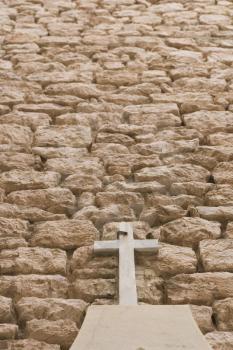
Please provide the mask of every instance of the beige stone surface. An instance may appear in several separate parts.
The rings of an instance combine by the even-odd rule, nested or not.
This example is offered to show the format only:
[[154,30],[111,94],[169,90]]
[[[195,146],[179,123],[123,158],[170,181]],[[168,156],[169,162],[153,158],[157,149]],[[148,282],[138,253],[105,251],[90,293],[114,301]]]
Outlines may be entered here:
[[209,333],[206,335],[206,339],[212,348],[214,350],[220,350],[227,349],[231,350],[232,348],[232,341],[233,333],[231,332],[215,332],[217,331]]
[[182,246],[197,247],[198,243],[204,239],[209,239],[207,238],[215,239],[220,238],[221,234],[221,228],[219,222],[210,222],[206,220],[199,218],[193,218],[185,217],[168,223],[161,228],[161,234],[160,236],[162,241],[173,244],[181,245]]
[[98,236],[98,232],[94,226],[90,221],[84,220],[58,220],[60,221],[55,221],[40,223],[38,223],[35,227],[34,233],[31,240],[31,244],[34,246],[53,247],[64,249],[70,249],[83,246],[92,244]]
[[233,278],[231,273],[227,272],[205,272],[207,273],[185,274],[181,274],[171,278],[167,282],[166,286],[168,298],[168,302],[174,304],[192,303],[199,305],[211,305],[214,300],[226,298],[232,295],[233,282]]
[[190,305],[192,314],[200,329],[204,334],[208,332],[211,332],[215,330],[215,327],[212,320],[213,311],[211,307],[206,306]]
[[74,321],[69,320],[65,320],[49,321],[41,319],[42,320],[31,320],[26,323],[26,333],[28,337],[40,341],[45,341],[50,344],[58,343],[65,349],[69,349],[78,333],[78,329]]
[[60,350],[60,346],[58,345],[52,345],[44,342],[40,342],[36,340],[32,339],[26,339],[22,340],[2,341],[0,341],[0,346],[7,350],[34,350],[35,348],[39,350]]
[[17,325],[9,324],[3,323],[5,324],[0,324],[0,340],[9,339],[15,339],[17,337],[18,331],[18,327]]
[[52,321],[58,321],[62,319],[67,319],[76,323],[80,327],[84,317],[85,310],[87,309],[88,304],[82,300],[78,299],[72,299],[50,298],[45,299],[33,297],[25,297],[27,298],[22,298],[17,302],[16,307],[20,322],[24,322],[29,321],[35,319],[44,319]]
[[205,240],[201,242],[199,247],[200,251],[200,256],[204,271],[226,271],[233,272],[232,265],[232,261],[233,257],[232,255],[233,243],[233,239],[220,239],[215,241],[213,240]]
[[67,258],[66,254],[63,250],[55,249],[40,248],[18,247],[20,248],[7,250],[5,249],[0,252],[0,268],[1,274],[34,274],[57,274],[66,275],[66,266]]
[[15,321],[15,317],[13,305],[12,299],[5,297],[1,296],[0,299],[0,322],[3,323],[11,323]]
[[232,315],[233,299],[231,298],[225,298],[227,299],[216,301],[213,305],[213,309],[215,321],[216,321],[217,329],[221,331],[232,331],[233,329],[232,317],[230,316]]

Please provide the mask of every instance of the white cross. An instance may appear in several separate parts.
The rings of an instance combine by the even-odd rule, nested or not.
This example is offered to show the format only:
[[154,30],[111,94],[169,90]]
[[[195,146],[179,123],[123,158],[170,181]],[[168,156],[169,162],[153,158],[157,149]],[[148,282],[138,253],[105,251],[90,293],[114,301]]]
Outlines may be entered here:
[[133,233],[133,229],[131,224],[126,222],[119,223],[119,240],[99,241],[94,242],[94,250],[96,253],[103,254],[119,251],[119,305],[137,305],[137,295],[136,284],[135,271],[134,250],[141,252],[155,252],[158,248],[158,240],[153,239],[145,240],[134,240]]

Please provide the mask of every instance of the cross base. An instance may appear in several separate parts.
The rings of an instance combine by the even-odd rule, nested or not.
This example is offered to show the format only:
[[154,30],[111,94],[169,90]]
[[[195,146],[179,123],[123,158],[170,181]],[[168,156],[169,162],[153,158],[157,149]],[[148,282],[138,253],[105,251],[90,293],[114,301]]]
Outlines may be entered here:
[[91,306],[88,310],[84,323],[78,336],[70,350],[165,350],[209,350],[211,349],[196,324],[192,316],[189,306],[180,305],[176,306],[170,305],[155,305],[123,306],[113,305],[111,306]]

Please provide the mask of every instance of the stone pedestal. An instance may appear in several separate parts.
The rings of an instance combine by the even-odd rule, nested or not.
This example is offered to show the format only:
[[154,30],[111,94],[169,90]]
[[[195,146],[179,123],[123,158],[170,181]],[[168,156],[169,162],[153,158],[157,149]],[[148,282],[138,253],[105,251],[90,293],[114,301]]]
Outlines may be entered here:
[[117,306],[119,305],[105,306],[93,306],[89,308],[83,325],[78,336],[70,350],[186,350],[210,350],[210,348],[195,322],[192,316],[189,306],[183,305],[176,306],[170,305],[161,305]]

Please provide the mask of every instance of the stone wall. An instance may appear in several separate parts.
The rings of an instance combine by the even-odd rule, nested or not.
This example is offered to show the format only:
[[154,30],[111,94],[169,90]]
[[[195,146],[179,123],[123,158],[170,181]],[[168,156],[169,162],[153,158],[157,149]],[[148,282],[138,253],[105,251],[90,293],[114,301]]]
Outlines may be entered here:
[[88,304],[116,303],[117,257],[94,257],[92,242],[96,239],[113,239],[116,235],[118,221],[131,221],[134,226],[135,238],[160,238],[161,246],[158,255],[136,256],[139,302],[154,304],[192,304],[193,315],[214,350],[233,350],[233,39],[233,0],[0,0],[0,274],[0,348],[8,350],[68,350],[78,332]]

